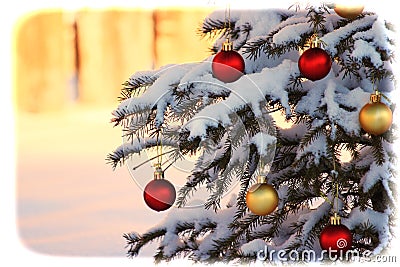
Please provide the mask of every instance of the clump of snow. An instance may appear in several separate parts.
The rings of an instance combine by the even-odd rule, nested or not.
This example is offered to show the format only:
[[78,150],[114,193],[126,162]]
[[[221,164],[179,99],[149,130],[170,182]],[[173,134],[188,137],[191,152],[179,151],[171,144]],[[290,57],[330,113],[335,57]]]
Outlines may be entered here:
[[287,26],[283,29],[273,36],[273,42],[278,45],[281,45],[286,44],[290,42],[294,42],[296,43],[300,41],[301,39],[301,35],[307,34],[312,32],[312,28],[310,27],[308,22],[303,22],[305,23],[300,23],[288,26]]
[[319,164],[321,156],[322,157],[328,157],[327,144],[326,136],[322,135],[319,135],[313,142],[299,150],[297,153],[296,158],[298,160],[303,156],[309,153],[313,155],[314,162],[317,166]]
[[357,225],[366,224],[370,224],[374,226],[379,235],[380,244],[376,247],[372,253],[374,255],[379,254],[384,248],[388,246],[389,243],[392,238],[389,227],[389,218],[391,211],[389,210],[385,213],[383,213],[369,209],[361,210],[358,207],[351,210],[349,218],[343,218],[342,221],[349,229],[354,229]]
[[307,95],[302,98],[300,102],[296,105],[295,111],[300,114],[308,114],[313,117],[318,114],[318,113],[317,109],[320,107],[321,103],[321,96],[323,95],[324,87],[320,86],[315,86],[314,88],[310,89],[307,93]]
[[380,54],[377,52],[375,47],[371,44],[370,43],[360,39],[354,42],[354,49],[352,53],[351,54],[352,57],[358,59],[359,62],[362,62],[362,59],[367,58],[369,58],[374,66],[377,68],[382,67],[383,63],[381,59]]
[[353,34],[361,31],[368,26],[372,26],[377,18],[377,16],[370,15],[372,16],[366,16],[363,18],[356,20],[337,30],[332,31],[321,37],[321,39],[326,45],[324,48],[329,54],[334,55],[337,53],[337,47],[341,41],[349,37]]
[[148,109],[153,107],[157,107],[157,120],[159,124],[162,124],[164,117],[164,112],[166,108],[169,103],[173,102],[172,91],[170,86],[174,84],[179,84],[180,79],[184,76],[186,72],[190,69],[191,65],[169,65],[156,74],[161,76],[139,97],[135,97],[122,101],[118,107],[113,113],[113,115],[118,116],[118,112],[119,113],[126,115],[126,116],[132,114],[134,109],[138,107],[144,109]]
[[275,145],[277,140],[275,136],[271,136],[271,135],[264,133],[260,132],[251,138],[251,143],[255,144],[257,147],[257,148],[259,155],[264,156],[266,156],[270,154],[271,153],[271,149],[270,148]]
[[[348,134],[353,135],[357,135],[360,130],[360,126],[358,117],[359,115],[359,111],[364,105],[368,103],[370,94],[366,93],[360,89],[351,90],[345,89],[342,87],[338,87],[334,80],[330,80],[328,83],[321,102],[322,105],[326,104],[327,108],[327,114],[330,121],[341,126]],[[351,108],[355,108],[355,111],[348,111],[340,107],[342,103],[347,106]]]
[[267,244],[264,240],[260,239],[255,239],[251,241],[242,245],[240,248],[241,252],[246,256],[256,256],[257,254],[260,250],[264,251],[265,247]]
[[[384,151],[384,162],[380,165],[375,162],[372,157],[366,158],[358,164],[366,164],[370,166],[369,170],[366,173],[360,180],[360,185],[363,191],[366,192],[370,190],[373,186],[380,182],[381,182],[389,198],[395,203],[395,198],[394,198],[392,190],[389,186],[389,182],[393,182],[394,177],[391,171],[393,171],[394,167],[389,158],[386,151]],[[366,149],[370,154],[370,149]],[[390,148],[386,148],[389,150],[390,152]]]
[[390,31],[386,29],[384,25],[386,23],[385,22],[378,18],[373,24],[371,28],[371,29],[365,31],[361,31],[354,34],[353,37],[354,40],[360,39],[364,40],[368,40],[374,46],[375,46],[380,49],[388,51],[393,51],[394,49],[393,45],[387,40],[391,39],[395,39],[395,32]]

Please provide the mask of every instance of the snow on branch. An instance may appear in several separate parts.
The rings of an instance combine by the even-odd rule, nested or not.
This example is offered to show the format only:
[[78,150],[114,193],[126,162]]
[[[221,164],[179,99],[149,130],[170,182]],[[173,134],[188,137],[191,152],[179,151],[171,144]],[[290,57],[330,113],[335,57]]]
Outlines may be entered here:
[[349,90],[345,88],[339,84],[334,80],[329,80],[327,83],[323,99],[322,97],[321,106],[326,105],[326,113],[328,118],[330,122],[336,124],[340,126],[350,135],[359,135],[360,131],[360,126],[358,120],[359,112],[361,109],[369,100],[370,93],[366,92],[360,88]]
[[190,138],[200,137],[205,138],[207,127],[215,127],[220,124],[226,127],[232,124],[228,114],[232,114],[246,106],[250,106],[252,111],[256,117],[261,117],[260,103],[265,101],[265,97],[269,97],[273,100],[278,100],[286,110],[287,115],[291,114],[289,102],[288,92],[281,88],[286,88],[289,82],[290,78],[299,74],[297,63],[290,60],[284,60],[281,64],[274,68],[265,68],[259,73],[250,74],[229,85],[231,92],[227,98],[218,103],[207,106],[195,115],[190,122],[182,127],[190,132]]
[[171,65],[163,68],[156,74],[160,77],[140,96],[131,98],[124,100],[112,114],[119,119],[128,117],[138,112],[138,109],[147,110],[155,107],[157,110],[157,115],[156,120],[158,125],[162,124],[164,120],[164,113],[166,108],[169,103],[173,102],[172,96],[174,85],[179,84],[180,79],[183,77],[190,67],[190,65]]
[[392,238],[392,234],[390,233],[389,224],[390,226],[389,220],[389,216],[392,211],[388,210],[384,213],[376,211],[370,209],[362,210],[359,208],[354,208],[351,212],[348,218],[349,219],[343,218],[343,223],[350,229],[354,229],[357,225],[366,224],[368,223],[374,226],[375,229],[378,233],[380,242],[378,246],[372,251],[372,254],[375,255],[379,253],[386,247],[387,247]]
[[[395,199],[394,188],[394,152],[390,145],[392,130],[383,136],[370,136],[360,129],[358,114],[377,85],[383,93],[394,89],[390,64],[393,56],[393,34],[387,23],[383,23],[375,14],[366,12],[352,20],[341,19],[337,14],[309,8],[309,11],[270,10],[256,11],[232,11],[232,25],[226,25],[223,12],[213,12],[203,23],[203,35],[220,35],[213,48],[219,48],[229,31],[239,53],[251,55],[245,61],[246,67],[244,75],[237,81],[226,84],[214,78],[211,69],[213,55],[201,62],[166,66],[154,72],[138,73],[131,77],[126,98],[113,113],[116,124],[121,122],[131,139],[109,155],[108,159],[115,167],[131,155],[156,145],[156,140],[147,134],[163,126],[165,130],[163,145],[179,146],[179,153],[193,153],[203,148],[205,152],[199,157],[185,184],[180,190],[176,208],[172,208],[162,223],[142,235],[132,233],[125,235],[131,256],[137,255],[143,246],[155,240],[160,240],[156,260],[167,260],[179,256],[188,257],[197,261],[233,260],[252,257],[267,244],[272,249],[318,250],[318,235],[327,223],[332,211],[328,201],[311,209],[311,204],[322,195],[333,198],[334,183],[329,175],[335,163],[340,189],[340,211],[344,224],[356,233],[354,246],[358,249],[374,249],[374,253],[379,253],[390,243]],[[267,179],[278,191],[280,199],[278,210],[267,216],[257,216],[249,212],[245,200],[247,191],[254,179],[261,161],[271,159]],[[298,67],[298,59],[314,29],[318,31],[333,62],[330,73],[323,79],[314,82],[301,77]],[[241,186],[235,203],[224,209],[219,207],[221,196],[235,178],[240,180]],[[205,183],[210,196],[200,208],[185,208],[191,194]],[[293,126],[283,130],[270,121],[270,113],[277,109],[286,120],[292,119]],[[362,247],[356,239],[371,234],[379,237],[374,244]],[[344,150],[351,152],[348,162],[341,161],[340,153]],[[139,131],[149,125],[151,130],[143,134]],[[145,88],[137,94],[136,89]],[[206,209],[212,205],[216,209]]]
[[395,49],[394,44],[395,34],[394,30],[385,22],[378,18],[373,24],[371,28],[365,31],[356,32],[353,36],[353,40],[364,40],[370,42],[374,46],[380,50],[383,50],[391,54]]
[[376,47],[372,46],[370,43],[360,39],[354,42],[354,49],[352,53],[351,54],[352,57],[357,59],[360,63],[364,58],[369,58],[374,66],[374,67],[378,68],[382,67],[384,63],[381,59],[381,55],[376,51]]
[[232,218],[236,208],[232,207],[217,212],[219,213],[199,207],[196,208],[173,208],[167,215],[160,224],[149,229],[145,235],[141,235],[134,233],[124,235],[130,247],[129,252],[133,256],[137,255],[143,246],[156,238],[162,238],[159,246],[160,254],[165,259],[175,256],[177,252],[182,251],[184,247],[192,249],[191,258],[199,260],[205,260],[210,257],[209,251],[213,249],[216,244],[214,241],[229,236],[232,232],[228,229],[228,225]]
[[[107,156],[106,160],[112,165],[115,170],[118,164],[122,165],[126,159],[134,154],[139,153],[143,150],[159,145],[159,140],[155,137],[144,137],[142,138],[138,137],[124,143],[118,147],[111,153]],[[173,140],[169,139],[163,139],[163,146],[170,146],[175,147],[177,143]]]
[[271,146],[275,146],[277,141],[276,137],[262,132],[260,132],[251,138],[251,143],[253,143],[257,146],[258,154],[261,156],[265,157],[270,155],[271,153]]
[[354,34],[365,30],[372,26],[378,17],[374,15],[368,15],[360,19],[355,20],[346,25],[328,33],[324,35],[321,40],[327,44],[324,48],[329,54],[333,55],[337,55],[337,46],[344,40],[350,37]]

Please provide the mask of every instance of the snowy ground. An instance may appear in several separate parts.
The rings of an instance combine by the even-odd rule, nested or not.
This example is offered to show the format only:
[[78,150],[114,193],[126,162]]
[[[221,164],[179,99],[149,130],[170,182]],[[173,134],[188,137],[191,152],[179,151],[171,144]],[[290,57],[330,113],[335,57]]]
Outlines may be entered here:
[[[18,114],[16,118],[17,164],[16,193],[17,201],[18,229],[21,242],[29,249],[35,252],[47,255],[74,256],[116,256],[125,257],[125,240],[121,235],[132,230],[143,232],[162,219],[164,214],[148,210],[142,199],[142,193],[130,176],[126,166],[119,168],[114,172],[104,159],[121,141],[119,128],[113,128],[109,122],[111,108],[94,108],[77,107],[63,113],[39,115],[35,114]],[[142,252],[142,257],[150,256],[154,248],[149,247]]]

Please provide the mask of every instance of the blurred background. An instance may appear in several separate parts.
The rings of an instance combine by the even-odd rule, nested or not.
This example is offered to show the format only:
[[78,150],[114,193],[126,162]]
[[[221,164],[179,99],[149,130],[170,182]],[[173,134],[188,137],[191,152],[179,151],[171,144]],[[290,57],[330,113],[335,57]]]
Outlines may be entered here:
[[[19,18],[13,29],[12,47],[13,51],[13,96],[15,117],[17,225],[20,240],[29,250],[48,255],[77,256],[125,256],[125,240],[122,235],[133,230],[142,233],[161,220],[166,213],[158,213],[147,208],[142,198],[142,191],[130,176],[125,165],[113,171],[104,158],[122,142],[120,127],[113,128],[110,122],[112,110],[117,107],[122,83],[137,71],[154,69],[167,64],[200,61],[209,56],[210,41],[201,39],[197,32],[198,27],[212,8],[110,8],[98,9],[84,8],[77,10],[43,9],[28,13]],[[151,256],[155,246],[143,251],[142,256]],[[143,173],[148,176],[152,180],[152,173]]]
[[63,10],[41,10],[28,14],[20,19],[14,29],[15,67],[15,99],[18,110],[37,113],[58,112],[77,104],[95,106],[114,106],[122,84],[136,71],[153,69],[168,64],[200,61],[211,54],[208,49],[211,43],[201,39],[197,32],[202,21],[212,9],[188,8],[135,9],[87,9],[72,12]]

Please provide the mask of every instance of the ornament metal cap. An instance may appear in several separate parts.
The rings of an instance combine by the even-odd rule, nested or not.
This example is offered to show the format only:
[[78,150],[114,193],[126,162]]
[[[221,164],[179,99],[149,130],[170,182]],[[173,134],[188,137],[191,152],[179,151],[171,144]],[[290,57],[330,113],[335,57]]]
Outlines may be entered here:
[[225,51],[232,51],[233,49],[233,42],[230,41],[228,37],[225,42],[222,45],[222,50]]
[[312,36],[310,46],[312,48],[322,48],[323,43],[317,35],[316,34]]
[[341,217],[335,212],[333,216],[330,217],[330,224],[333,225],[340,225],[341,223]]
[[375,93],[370,95],[370,103],[377,103],[381,102],[381,98],[382,94],[377,90],[376,89]]
[[159,163],[155,164],[154,163],[154,167],[157,169],[154,171],[154,180],[164,179],[164,172],[161,167],[161,164]]
[[266,175],[258,175],[257,178],[257,183],[266,183]]

